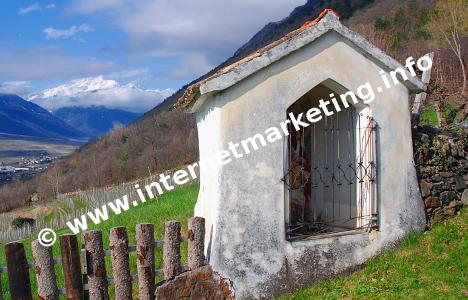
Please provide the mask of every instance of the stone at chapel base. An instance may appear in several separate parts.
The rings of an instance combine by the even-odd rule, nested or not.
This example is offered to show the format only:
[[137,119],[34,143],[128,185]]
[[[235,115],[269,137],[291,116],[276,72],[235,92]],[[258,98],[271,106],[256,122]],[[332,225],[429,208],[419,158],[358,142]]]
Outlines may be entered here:
[[425,180],[423,180],[420,182],[420,186],[422,197],[424,198],[430,195],[432,186],[433,184]]
[[457,195],[456,192],[452,191],[445,191],[440,194],[440,199],[444,205],[449,203],[456,198]]
[[468,189],[465,189],[463,192],[461,197],[461,201],[464,206],[468,206]]
[[446,191],[450,189],[450,188],[446,183],[442,182],[437,182],[439,183],[435,183],[432,188],[432,195],[437,195],[444,191]]
[[455,175],[454,179],[455,181],[455,187],[457,191],[463,191],[466,187],[466,185],[465,181],[462,176],[458,175]]
[[440,206],[440,200],[439,198],[434,196],[430,196],[424,200],[426,208],[436,208]]

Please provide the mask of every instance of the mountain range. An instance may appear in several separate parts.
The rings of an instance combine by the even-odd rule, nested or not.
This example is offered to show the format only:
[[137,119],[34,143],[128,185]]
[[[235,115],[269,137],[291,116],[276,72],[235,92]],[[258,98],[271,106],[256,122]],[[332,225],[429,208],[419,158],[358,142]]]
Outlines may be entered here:
[[116,109],[140,113],[148,110],[160,104],[163,100],[175,92],[171,89],[145,89],[134,83],[121,84],[115,80],[102,78],[104,76],[97,76],[73,80],[59,86],[43,90],[43,91],[29,95],[27,99],[49,110],[55,111],[64,107],[90,107],[95,105],[102,106],[111,109]]
[[2,120],[0,123],[0,133],[4,133],[18,135],[47,138],[68,139],[79,139],[83,138],[83,134],[78,129],[74,128],[50,112],[34,103],[27,101],[16,95],[4,94],[0,94],[0,117]]
[[116,125],[126,125],[137,119],[142,114],[115,109],[110,109],[103,106],[77,107],[64,107],[52,112],[47,110],[31,101],[28,101],[16,95],[10,94],[0,94],[0,116],[2,120],[0,124],[0,133],[14,135],[18,135],[35,138],[49,138],[66,140],[75,139],[86,140],[98,137],[106,133]]

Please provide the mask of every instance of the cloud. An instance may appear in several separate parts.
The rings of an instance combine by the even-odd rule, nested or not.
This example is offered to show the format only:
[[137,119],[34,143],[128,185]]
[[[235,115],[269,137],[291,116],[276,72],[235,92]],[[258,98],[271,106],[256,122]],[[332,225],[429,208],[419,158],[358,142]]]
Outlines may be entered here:
[[87,24],[83,24],[78,26],[74,25],[72,26],[68,29],[63,30],[57,29],[50,27],[44,29],[43,31],[46,35],[47,39],[54,39],[69,38],[74,37],[77,33],[82,32],[90,32],[95,30],[89,25]]
[[89,0],[85,0],[81,1],[74,1],[69,8],[69,12],[74,12],[82,14],[87,14],[109,9],[115,9],[116,7],[120,7],[126,3],[124,2],[130,2],[123,0],[101,0],[97,1]]
[[215,66],[209,62],[205,55],[198,53],[188,53],[181,57],[179,65],[173,68],[168,73],[173,77],[177,78],[181,78],[188,77],[194,74],[197,76],[201,76],[208,70],[212,69]]
[[4,50],[0,49],[0,78],[4,81],[13,81],[19,78],[26,81],[41,80],[65,80],[74,78],[118,71],[120,68],[110,61],[101,61],[94,58],[73,57],[63,53],[60,47],[54,46],[35,46],[20,51]]
[[6,82],[0,83],[0,93],[9,94],[16,94],[24,97],[25,96],[31,92],[31,88],[30,83],[29,81],[8,81],[10,82]]
[[[132,57],[151,57],[172,56],[178,58],[183,70],[171,70],[169,75],[193,77],[208,71],[213,67],[232,55],[234,51],[246,42],[268,22],[280,20],[285,17],[296,7],[305,3],[305,0],[273,0],[269,1],[261,0],[200,0],[196,1],[174,0],[140,0],[136,1],[120,0],[73,0],[67,11],[72,14],[102,14],[110,17],[112,24],[127,34],[126,50]],[[199,67],[190,71],[189,63],[194,63],[192,57],[198,57],[200,62]]]
[[38,11],[42,10],[55,8],[55,4],[52,3],[42,6],[37,3],[35,3],[31,5],[23,8],[20,8],[18,11],[18,15],[24,15],[34,11]]
[[112,72],[106,76],[113,79],[132,78],[138,77],[140,79],[144,79],[150,76],[150,72],[148,68],[140,68],[138,69],[124,70],[116,72]]
[[160,103],[174,92],[172,89],[159,90],[157,89],[145,89],[132,84],[121,85],[117,81],[113,80],[104,79],[102,75],[97,77],[81,78],[53,88],[47,89],[39,93],[30,95],[28,99],[49,110],[56,110],[60,108],[73,106],[88,107],[94,105],[102,105],[109,108],[121,109],[134,112],[146,112]]

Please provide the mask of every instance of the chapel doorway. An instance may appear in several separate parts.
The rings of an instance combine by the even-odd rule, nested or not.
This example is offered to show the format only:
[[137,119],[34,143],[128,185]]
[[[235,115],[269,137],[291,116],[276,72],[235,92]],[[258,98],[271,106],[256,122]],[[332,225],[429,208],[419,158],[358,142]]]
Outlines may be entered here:
[[[358,230],[375,228],[378,224],[377,190],[376,133],[376,125],[367,106],[361,103],[356,104],[350,103],[349,107],[329,116],[325,116],[319,121],[307,127],[297,131],[291,126],[285,149],[285,175],[286,225],[287,239],[292,240],[307,238],[313,236],[321,236]],[[287,116],[291,112],[295,114],[304,113],[312,107],[317,107],[320,99],[329,100],[331,92],[338,98],[339,94],[324,84],[319,84],[289,107],[287,111]]]

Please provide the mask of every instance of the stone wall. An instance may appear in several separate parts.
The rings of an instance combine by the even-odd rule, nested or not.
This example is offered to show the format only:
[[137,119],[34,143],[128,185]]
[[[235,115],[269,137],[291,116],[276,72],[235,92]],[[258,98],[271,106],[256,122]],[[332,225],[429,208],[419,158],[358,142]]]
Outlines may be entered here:
[[414,150],[416,167],[418,175],[421,193],[425,204],[429,225],[433,222],[439,220],[448,216],[457,214],[463,205],[468,206],[468,148],[468,132],[467,128],[460,128],[456,130],[442,130],[429,127],[420,127],[413,132]]

